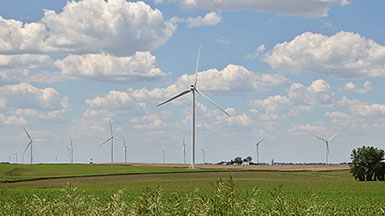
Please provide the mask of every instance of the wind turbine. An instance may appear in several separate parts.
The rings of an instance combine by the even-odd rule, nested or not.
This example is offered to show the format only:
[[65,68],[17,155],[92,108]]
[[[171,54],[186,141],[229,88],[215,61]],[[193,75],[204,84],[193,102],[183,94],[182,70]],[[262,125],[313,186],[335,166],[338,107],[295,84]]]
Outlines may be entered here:
[[33,147],[32,143],[33,145],[33,140],[25,128],[24,129],[24,130],[26,134],[30,141],[27,145],[24,151],[24,154],[30,145],[30,162],[32,165],[33,161]]
[[203,156],[203,164],[205,164],[205,150],[201,149]]
[[265,140],[264,139],[260,140],[260,141],[256,143],[256,152],[257,166],[259,163],[259,145]]
[[231,117],[230,114],[229,114],[201,91],[197,89],[197,83],[198,71],[200,52],[201,48],[200,46],[198,53],[195,72],[195,81],[192,85],[191,83],[190,89],[184,91],[166,101],[159,104],[156,106],[158,107],[171,101],[182,96],[187,94],[191,92],[192,94],[192,134],[191,139],[192,137],[191,146],[191,167],[189,168],[194,169],[195,167],[195,93],[197,93],[216,107],[223,112],[228,116]]
[[161,152],[162,150],[163,160],[163,164],[165,164],[165,150],[162,149]]
[[328,155],[330,152],[329,147],[329,143],[336,135],[336,134],[327,139],[321,138],[323,137],[315,136],[315,137],[325,142],[326,146],[325,154],[326,160],[326,165],[328,165]]
[[186,152],[185,152],[187,144],[186,146],[185,142],[185,138],[183,136],[183,145],[182,143],[183,151],[183,163],[186,164]]
[[15,155],[15,161],[17,165],[18,162],[18,152],[16,152],[11,154]]
[[126,142],[124,137],[123,142],[123,148],[125,159],[125,163],[127,163],[127,147]]
[[110,130],[111,136],[105,141],[101,144],[100,145],[99,147],[103,145],[109,141],[111,141],[111,163],[113,163],[113,141],[114,139],[119,140],[118,138],[114,137],[113,133],[111,119],[110,122]]
[[73,147],[72,138],[70,142],[70,147],[67,147],[67,150],[69,153],[71,164],[73,164],[73,159],[74,161],[73,154]]

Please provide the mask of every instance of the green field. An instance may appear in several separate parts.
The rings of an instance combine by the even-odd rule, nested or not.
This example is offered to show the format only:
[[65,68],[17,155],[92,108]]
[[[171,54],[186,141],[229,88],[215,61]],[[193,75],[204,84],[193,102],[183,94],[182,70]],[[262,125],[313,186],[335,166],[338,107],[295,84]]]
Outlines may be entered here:
[[385,182],[356,182],[348,170],[334,171],[248,171],[225,169],[200,169],[192,170],[183,168],[126,166],[122,165],[0,165],[0,215],[157,215],[385,215]]

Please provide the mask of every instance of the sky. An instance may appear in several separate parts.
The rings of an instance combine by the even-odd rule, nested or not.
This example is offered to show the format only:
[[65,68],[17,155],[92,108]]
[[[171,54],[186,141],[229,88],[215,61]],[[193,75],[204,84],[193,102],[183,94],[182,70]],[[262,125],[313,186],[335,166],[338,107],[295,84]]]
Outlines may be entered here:
[[191,94],[159,107],[156,105],[189,88],[194,81],[198,51],[201,47],[197,87],[229,113],[230,118],[197,94],[196,109],[196,162],[201,163],[203,159],[202,148],[206,153],[206,162],[229,161],[237,156],[246,157],[250,155],[256,160],[256,142],[265,139],[259,147],[259,161],[268,163],[273,159],[278,162],[311,163],[325,162],[325,143],[314,136],[326,138],[336,135],[330,143],[329,163],[349,162],[352,149],[365,145],[385,149],[385,22],[385,2],[376,0],[363,1],[357,0],[220,0],[213,1],[197,0],[159,0],[137,1],[115,0],[33,0],[15,0],[0,2],[0,161],[21,162],[23,153],[25,163],[30,161],[30,147],[25,151],[29,140],[23,128],[27,129],[33,140],[33,153],[34,163],[70,162],[68,148],[72,138],[75,163],[102,163],[110,161],[110,144],[99,145],[110,137],[109,121],[115,136],[121,139],[114,142],[114,162],[124,162],[122,138],[126,140],[128,162],[161,163],[163,149],[167,163],[183,163],[182,140],[186,140],[186,162],[190,163],[191,125]]

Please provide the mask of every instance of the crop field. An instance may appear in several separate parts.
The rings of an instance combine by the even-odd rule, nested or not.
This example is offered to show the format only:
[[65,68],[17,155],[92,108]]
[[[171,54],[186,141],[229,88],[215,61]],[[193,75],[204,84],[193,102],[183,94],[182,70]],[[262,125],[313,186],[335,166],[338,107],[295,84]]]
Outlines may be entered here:
[[226,169],[197,169],[193,170],[180,167],[137,166],[113,165],[0,165],[0,215],[385,215],[385,182],[363,182],[355,181],[348,170],[310,171],[281,171]]

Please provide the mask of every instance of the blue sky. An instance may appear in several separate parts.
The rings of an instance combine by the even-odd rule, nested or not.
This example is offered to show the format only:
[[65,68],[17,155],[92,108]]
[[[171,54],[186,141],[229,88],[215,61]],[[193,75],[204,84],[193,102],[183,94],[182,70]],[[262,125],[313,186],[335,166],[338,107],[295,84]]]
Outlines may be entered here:
[[[195,64],[199,46],[202,45],[198,77],[198,87],[231,114],[230,119],[203,99],[197,96],[197,149],[205,149],[207,162],[216,162],[250,155],[255,159],[255,143],[264,137],[260,150],[260,161],[325,162],[325,144],[313,136],[329,137],[338,134],[330,144],[330,162],[336,163],[349,161],[352,148],[369,145],[384,149],[385,115],[384,79],[385,73],[384,1],[312,0],[269,1],[265,0],[219,1],[191,0],[155,0],[140,2],[117,0],[84,0],[78,1],[17,0],[1,2],[0,10],[0,161],[16,160],[14,153],[18,152],[19,161],[29,141],[23,130],[24,126],[34,139],[34,162],[69,162],[67,147],[73,138],[75,162],[110,162],[110,145],[99,146],[109,135],[109,121],[112,120],[115,136],[126,139],[128,147],[127,157],[129,162],[162,162],[162,149],[166,150],[166,162],[182,163],[182,138],[186,138],[188,156],[190,149],[190,122],[191,96],[187,95],[172,103],[156,108],[157,104],[187,89],[194,79]],[[115,141],[114,161],[124,161],[122,142]],[[202,162],[202,153],[197,151],[196,162]],[[25,162],[29,161],[29,148],[25,153]]]

